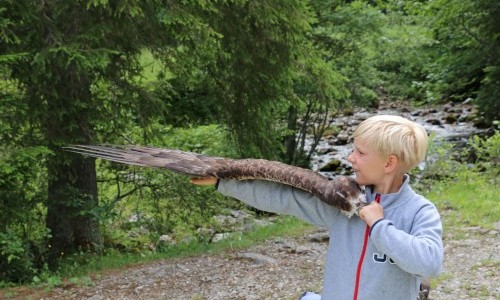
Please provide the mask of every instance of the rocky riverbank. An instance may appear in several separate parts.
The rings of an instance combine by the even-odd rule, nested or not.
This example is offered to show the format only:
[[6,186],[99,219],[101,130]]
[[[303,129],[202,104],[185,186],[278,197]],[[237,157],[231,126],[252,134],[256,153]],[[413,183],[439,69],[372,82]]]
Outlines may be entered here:
[[[337,175],[351,175],[352,171],[350,165],[346,159],[348,155],[352,150],[352,135],[357,125],[367,118],[375,114],[382,114],[399,115],[414,121],[422,125],[433,138],[456,144],[460,146],[465,145],[468,139],[474,135],[482,135],[487,134],[489,130],[473,105],[468,100],[461,103],[450,103],[440,106],[412,108],[402,104],[381,102],[377,110],[368,110],[364,109],[353,111],[347,114],[336,116],[331,125],[335,130],[329,131],[322,137],[312,157],[312,169],[321,173],[325,176],[330,178]],[[308,146],[310,146],[312,140],[309,140]]]

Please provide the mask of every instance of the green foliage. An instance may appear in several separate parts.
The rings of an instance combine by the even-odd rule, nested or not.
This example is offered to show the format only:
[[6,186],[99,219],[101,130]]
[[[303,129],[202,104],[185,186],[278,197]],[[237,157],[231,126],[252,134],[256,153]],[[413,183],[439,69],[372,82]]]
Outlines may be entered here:
[[62,280],[60,276],[51,272],[48,268],[46,264],[45,264],[43,268],[39,273],[38,275],[33,276],[32,281],[33,284],[38,285],[45,285],[47,289],[51,289],[58,286],[62,285]]
[[493,223],[500,219],[500,210],[497,205],[498,175],[500,171],[499,159],[500,155],[499,150],[500,132],[488,138],[473,137],[469,141],[469,147],[473,149],[475,159],[472,168],[469,162],[450,159],[450,157],[469,157],[470,150],[462,150],[458,156],[457,151],[449,144],[432,143],[428,156],[433,158],[427,162],[422,174],[423,178],[417,188],[423,191],[435,203],[445,216],[445,226],[481,226],[487,228],[493,228]]
[[44,163],[50,152],[44,147],[19,148],[1,147],[0,152],[0,281],[12,281],[16,282],[30,280],[33,275],[37,273],[39,266],[44,262],[44,254],[47,250],[47,240],[49,233],[44,225],[45,211],[42,206],[46,196],[46,189],[44,173]]
[[474,136],[469,142],[469,143],[472,148],[472,155],[476,158],[474,162],[476,167],[480,171],[484,171],[492,175],[493,179],[494,178],[498,177],[500,170],[500,132],[496,131],[494,135],[488,138],[482,138],[478,136]]
[[437,139],[432,135],[428,146],[426,158],[421,169],[413,170],[422,179],[420,179],[423,186],[432,187],[432,182],[437,181],[441,181],[452,180],[454,175],[463,171],[468,167],[456,159],[456,158],[461,156],[460,150],[456,148],[453,144],[442,140]]
[[[213,222],[212,216],[220,213],[227,208],[240,206],[234,200],[230,200],[215,192],[213,188],[202,188],[191,185],[186,176],[178,175],[168,171],[156,170],[141,168],[131,168],[107,162],[103,162],[98,165],[99,188],[101,197],[101,206],[103,210],[101,222],[106,245],[120,249],[126,252],[148,252],[155,248],[159,236],[166,234],[172,234],[180,241],[184,239],[204,239],[197,232],[198,228],[206,226]],[[165,127],[158,124],[150,126],[150,131],[155,133],[152,142],[155,146],[191,151],[225,157],[236,157],[236,149],[227,138],[226,132],[217,126],[203,126],[189,129]],[[140,140],[142,129],[138,128],[128,136],[132,140]]]
[[[383,19],[383,15],[374,7],[363,1],[354,1],[350,2],[324,0],[311,2],[318,19],[314,27],[312,38],[315,44],[324,50],[324,59],[332,63],[334,70],[341,73],[347,80],[344,85],[349,91],[350,96],[348,99],[359,105],[372,105],[377,99],[375,92],[377,85],[376,71],[371,60],[373,54],[370,46],[380,34]],[[342,90],[337,83],[338,89]]]
[[309,29],[312,18],[305,1],[276,0],[263,3],[254,1],[230,2],[220,7],[216,13],[224,17],[212,19],[211,26],[223,37],[218,44],[216,61],[214,65],[207,67],[212,79],[210,85],[220,103],[218,112],[226,119],[227,126],[235,132],[240,154],[246,156],[274,158],[276,154],[275,120],[279,119],[276,108],[285,98],[291,86],[291,75],[290,70],[296,54],[300,49],[301,43]]
[[426,79],[426,75],[424,67],[429,63],[432,58],[426,50],[429,47],[433,45],[434,41],[429,31],[416,16],[408,17],[403,15],[403,11],[390,11],[385,15],[386,23],[380,38],[374,41],[375,46],[373,56],[373,61],[379,73],[381,82],[380,84],[381,92],[387,99],[394,100],[399,100],[422,101],[427,100],[425,91],[422,87],[423,83]]
[[[230,139],[239,141],[239,153],[274,156],[274,123],[270,122],[273,104],[290,85],[288,71],[297,45],[308,28],[310,16],[304,1],[275,0],[265,4],[241,1],[211,3],[196,1],[182,4],[136,1],[114,3],[109,1],[63,1],[42,3],[26,1],[6,1],[0,12],[0,29],[2,41],[0,51],[2,87],[1,101],[8,104],[0,113],[16,121],[1,123],[6,145],[22,141],[22,145],[46,145],[55,155],[48,157],[46,173],[42,172],[48,192],[44,203],[47,208],[47,225],[52,231],[51,262],[59,260],[60,253],[94,248],[98,249],[101,241],[97,221],[105,221],[112,203],[104,198],[104,209],[99,209],[93,161],[62,152],[60,146],[75,143],[115,142],[127,136],[130,129],[140,127],[142,135],[138,139],[132,134],[133,140],[146,143],[156,140],[162,126],[170,128],[204,123],[215,119],[237,133]],[[159,185],[160,178],[178,186],[176,179],[146,175],[140,184]],[[147,191],[153,202],[172,194]],[[161,70],[157,73],[146,67],[147,61],[158,64]],[[210,212],[195,210],[203,219]],[[193,141],[188,147],[196,149],[199,142]]]
[[483,172],[492,178],[496,178],[500,169],[500,165],[499,161],[500,155],[499,149],[500,143],[500,133],[496,132],[492,137],[484,137],[474,136],[467,141],[466,145],[458,146],[446,141],[437,139],[433,135],[430,139],[426,158],[423,163],[422,168],[413,170],[412,174],[419,178],[418,188],[427,191],[432,188],[435,181],[444,182],[453,182],[459,174],[468,173],[470,169],[474,172]]
[[477,102],[478,106],[481,110],[481,112],[485,117],[486,119],[494,122],[499,120],[500,110],[500,105],[498,99],[500,99],[500,67],[497,65],[492,65],[484,68],[485,75],[481,82],[481,87],[477,95]]
[[189,128],[174,128],[155,124],[151,130],[155,132],[155,137],[152,143],[156,145],[161,145],[168,148],[177,149],[211,155],[236,158],[238,154],[236,151],[236,141],[232,140],[228,136],[228,131],[221,126],[213,125],[201,126]]
[[437,100],[441,99],[459,101],[468,98],[476,99],[481,111],[488,120],[492,121],[497,118],[500,112],[497,99],[499,77],[498,67],[500,63],[500,48],[498,42],[498,29],[500,25],[498,18],[500,11],[500,2],[492,0],[464,1],[456,0],[452,1],[431,1],[423,13],[431,20],[430,25],[438,42],[434,46],[434,61],[428,65],[428,89],[437,95]]
[[[144,46],[156,45],[163,38],[160,30],[162,26],[158,17],[150,18],[152,13],[156,16],[158,2],[127,1],[116,5],[108,2],[62,1],[45,3],[25,1],[9,1],[2,16],[7,18],[11,35],[17,38],[15,43],[1,44],[2,68],[8,81],[14,82],[16,90],[7,91],[6,99],[15,98],[13,112],[30,112],[21,116],[21,122],[28,123],[21,130],[34,130],[38,135],[39,141],[30,140],[27,145],[43,144],[52,150],[54,155],[48,158],[46,178],[48,190],[47,201],[47,225],[52,231],[51,262],[56,261],[59,253],[73,251],[81,247],[88,249],[99,249],[100,237],[96,223],[97,201],[94,165],[92,161],[65,154],[60,150],[60,146],[72,143],[89,143],[96,139],[95,128],[113,118],[117,123],[114,129],[128,126],[128,118],[119,118],[111,112],[120,111],[135,115],[134,121],[144,124],[154,115],[162,112],[161,107],[153,109],[151,103],[157,104],[136,78],[141,69],[138,59]],[[92,88],[100,84],[107,86],[112,93],[106,93],[115,97],[102,98],[94,96]],[[11,135],[6,142],[14,143]]]

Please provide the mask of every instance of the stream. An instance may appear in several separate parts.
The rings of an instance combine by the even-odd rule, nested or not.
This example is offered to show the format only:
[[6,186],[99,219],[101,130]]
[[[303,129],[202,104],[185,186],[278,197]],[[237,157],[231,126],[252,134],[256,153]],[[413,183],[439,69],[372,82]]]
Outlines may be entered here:
[[[478,135],[485,135],[489,129],[479,128],[475,125],[474,120],[476,112],[472,104],[465,101],[464,103],[456,104],[451,103],[431,108],[420,108],[410,109],[404,106],[392,104],[387,106],[382,106],[375,110],[361,110],[355,111],[352,115],[336,116],[331,125],[341,129],[339,133],[335,135],[327,135],[322,137],[313,154],[311,160],[312,170],[316,171],[329,178],[339,175],[352,175],[352,171],[347,158],[353,148],[351,138],[355,128],[365,119],[376,114],[383,114],[398,115],[409,119],[423,125],[430,136],[434,136],[435,141],[442,141],[452,143],[459,147],[464,147],[471,136]],[[310,149],[313,138],[311,137],[306,140],[306,150]],[[421,164],[420,168],[425,167]]]

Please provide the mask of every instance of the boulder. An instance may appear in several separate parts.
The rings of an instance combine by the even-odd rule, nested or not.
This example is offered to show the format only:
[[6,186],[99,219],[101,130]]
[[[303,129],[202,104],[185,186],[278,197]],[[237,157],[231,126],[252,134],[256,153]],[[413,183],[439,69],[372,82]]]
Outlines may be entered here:
[[337,159],[333,159],[320,168],[319,171],[324,172],[335,172],[339,169],[341,165],[341,161]]

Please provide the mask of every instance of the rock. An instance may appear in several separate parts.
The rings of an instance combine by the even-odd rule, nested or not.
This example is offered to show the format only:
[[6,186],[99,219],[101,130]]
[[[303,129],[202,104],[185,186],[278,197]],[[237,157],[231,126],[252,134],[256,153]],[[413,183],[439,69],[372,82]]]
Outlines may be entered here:
[[276,260],[268,256],[262,254],[250,252],[249,252],[238,255],[241,258],[248,259],[252,260],[255,264],[259,265],[268,264],[272,264],[276,263]]
[[328,242],[330,237],[328,232],[324,231],[326,232],[319,232],[308,236],[308,240],[311,242],[315,242],[322,243]]
[[337,159],[334,159],[330,161],[329,162],[319,169],[319,171],[324,172],[334,172],[338,170],[338,169],[341,165],[341,161]]
[[242,227],[240,231],[245,232],[252,231],[256,229],[257,228],[264,227],[272,224],[274,222],[272,222],[268,220],[259,219],[255,219],[250,222],[246,222]]
[[198,236],[203,237],[208,237],[210,238],[216,233],[214,229],[210,228],[199,227],[196,231],[198,235]]
[[450,108],[451,110],[454,106],[454,103],[453,102],[449,102],[443,106],[443,110],[446,112],[450,111]]
[[486,233],[491,236],[496,236],[498,235],[498,231],[496,230],[490,230]]
[[[320,148],[322,149],[318,149],[317,152],[320,155],[324,155],[330,153],[331,153],[335,150],[332,148]],[[328,140],[328,144],[333,145],[335,144],[335,141],[333,140]]]
[[214,243],[221,241],[225,239],[227,239],[234,235],[235,234],[230,232],[226,232],[224,233],[218,233],[213,236],[211,242]]
[[161,235],[158,240],[159,244],[160,242],[163,243],[172,244],[172,245],[176,243],[175,239],[170,235]]
[[484,118],[480,117],[477,117],[473,119],[473,123],[476,128],[480,128],[482,129],[489,128],[491,126]]
[[350,119],[348,122],[348,126],[352,128],[352,127],[356,127],[364,120],[356,119]]
[[459,115],[458,115],[454,113],[450,113],[445,116],[445,123],[448,124],[453,124],[457,122]]
[[252,224],[256,225],[254,226],[257,227],[264,227],[272,224],[274,222],[272,222],[268,220],[258,219],[254,219],[256,220],[253,220]]
[[346,145],[348,143],[349,139],[349,134],[345,131],[341,131],[337,136],[337,138],[335,144],[338,145]]
[[500,222],[496,222],[492,225],[494,225],[495,230],[500,231]]
[[464,105],[471,104],[472,104],[473,100],[472,98],[466,98],[468,99],[464,100],[462,104]]
[[148,229],[143,226],[139,226],[141,227],[133,228],[128,232],[128,236],[132,238],[136,238],[144,236],[149,234],[150,232]]
[[423,114],[425,113],[421,110],[417,110],[410,113],[410,115],[414,117],[421,116],[425,115]]
[[239,220],[242,220],[251,218],[251,215],[249,213],[242,210],[231,210],[231,216]]
[[434,125],[442,125],[441,121],[437,119],[428,119],[424,122]]
[[217,225],[222,229],[226,231],[233,231],[237,226],[239,222],[238,219],[230,215],[217,215],[213,217],[215,220]]
[[142,220],[142,221],[146,219],[147,219],[145,215],[141,213],[134,213],[129,216],[128,221],[130,223],[134,223],[138,222]]

